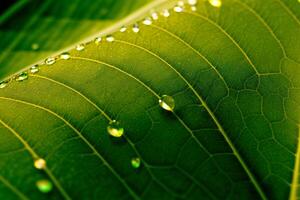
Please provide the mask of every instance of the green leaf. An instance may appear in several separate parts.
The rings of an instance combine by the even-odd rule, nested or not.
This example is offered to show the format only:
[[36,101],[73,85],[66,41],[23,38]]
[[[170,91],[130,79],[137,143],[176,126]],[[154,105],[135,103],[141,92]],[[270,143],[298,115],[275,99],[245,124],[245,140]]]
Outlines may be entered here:
[[[39,65],[39,73],[29,73],[28,80],[24,74],[11,80],[0,92],[0,199],[180,199],[299,199],[298,183],[300,160],[298,142],[300,115],[300,3],[296,0],[223,0],[221,7],[214,7],[212,1],[198,1],[195,12],[186,2],[182,12],[180,6],[173,9],[176,1],[153,3],[144,10],[134,14],[126,24],[127,30],[121,33],[118,26],[114,25],[115,31],[101,33],[102,41],[98,44],[92,40],[79,51],[75,49],[69,51],[70,59],[54,57],[45,64]],[[42,178],[53,182],[53,190],[47,194],[39,192],[35,185]],[[147,26],[141,20],[154,9],[160,17]],[[33,166],[35,158],[43,158],[48,165],[40,171]],[[114,128],[117,136],[124,132],[121,137],[111,137],[107,131]],[[169,9],[170,17],[163,17],[164,9]],[[166,103],[170,111],[163,109],[161,100]],[[135,23],[134,16],[138,22],[139,32]],[[171,108],[174,98],[175,108]],[[136,32],[131,29],[134,25]]]

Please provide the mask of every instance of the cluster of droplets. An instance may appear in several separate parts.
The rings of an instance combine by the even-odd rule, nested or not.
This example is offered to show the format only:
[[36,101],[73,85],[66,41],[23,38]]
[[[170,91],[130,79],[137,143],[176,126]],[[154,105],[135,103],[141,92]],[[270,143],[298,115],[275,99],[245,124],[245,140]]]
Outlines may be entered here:
[[[52,191],[53,185],[51,181],[47,179],[40,179],[36,181],[36,186],[40,192],[44,193],[48,193]],[[34,164],[33,164],[36,169],[39,170],[46,170],[47,166],[46,161],[42,158],[38,158],[34,160]]]
[[[120,138],[124,135],[124,129],[120,123],[116,120],[111,120],[107,127],[107,132],[111,137]],[[158,105],[164,110],[168,112],[173,112],[175,108],[175,101],[173,97],[168,95],[162,95],[158,101]],[[164,9],[159,12],[152,11],[149,16],[142,20],[142,24],[149,26],[161,16],[165,18],[169,17],[171,14],[170,10]],[[19,73],[13,79],[19,82],[23,81],[28,79],[28,73],[34,74],[40,72],[39,65],[33,65],[28,71]],[[53,185],[51,181],[47,179],[41,179],[36,182],[36,185],[40,192],[47,193],[51,191],[53,187]],[[50,57],[45,60],[43,64],[50,66],[54,64],[58,59],[67,60],[71,58],[70,53],[66,52],[62,52],[59,56],[54,57]],[[113,42],[115,39],[113,35],[107,35],[104,37],[96,37],[93,42],[98,46],[103,40],[107,42]],[[43,158],[39,158],[34,161],[34,167],[38,170],[46,170],[46,162]],[[173,11],[178,13],[183,12],[186,8],[186,4],[184,1],[180,1],[173,7]],[[141,165],[141,158],[137,157],[133,157],[130,162],[131,166],[135,169],[139,168]],[[187,4],[192,11],[196,11],[197,0],[186,0]],[[220,7],[222,4],[221,0],[207,0],[212,6],[216,7]],[[135,22],[130,29],[135,33],[140,32],[139,22]],[[82,51],[86,49],[86,44],[82,43],[75,46],[75,50]],[[9,84],[10,80],[0,82],[0,89],[5,88]],[[130,28],[123,26],[118,30],[122,33],[126,32]],[[39,48],[38,44],[33,44],[31,48],[35,50]]]

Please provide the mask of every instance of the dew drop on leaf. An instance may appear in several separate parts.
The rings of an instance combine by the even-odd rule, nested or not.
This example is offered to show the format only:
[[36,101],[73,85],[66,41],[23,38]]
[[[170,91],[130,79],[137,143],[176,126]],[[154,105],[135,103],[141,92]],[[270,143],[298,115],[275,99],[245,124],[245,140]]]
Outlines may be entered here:
[[61,54],[60,53],[60,58],[66,60],[70,59],[71,55],[70,57],[70,53],[66,52],[65,52]]
[[53,185],[49,180],[43,179],[38,181],[37,180],[36,185],[40,192],[44,193],[48,193],[52,190],[53,186]]
[[43,158],[39,158],[35,160],[34,163],[34,167],[37,169],[42,170],[40,169],[45,169],[46,167],[46,162]]
[[217,7],[221,7],[222,5],[222,1],[220,0],[209,0],[209,2],[212,6]]
[[118,122],[115,120],[114,120],[110,122],[107,128],[108,133],[112,136],[115,137],[121,137],[123,135],[124,131],[123,127],[120,126],[119,122]]
[[174,7],[174,11],[177,12],[182,12],[183,11],[183,7],[179,5],[177,5]]
[[75,49],[78,51],[81,51],[85,49],[85,45],[83,44],[80,44],[76,45]]
[[39,48],[39,44],[35,43],[34,42],[31,46],[32,50],[38,50]]
[[151,15],[151,16],[153,20],[157,20],[158,18],[158,14],[155,12],[154,11]]
[[131,159],[131,164],[133,168],[139,168],[141,164],[141,162],[140,158],[136,157]]
[[174,101],[173,97],[167,95],[163,95],[159,100],[159,103],[160,107],[168,111],[173,111],[175,107],[175,99]]
[[8,84],[9,81],[0,81],[0,89],[1,89],[5,88]]
[[50,57],[45,60],[45,64],[50,65],[54,64],[56,62],[55,58],[51,57]]
[[106,41],[111,42],[113,42],[115,40],[113,36],[111,35],[107,35],[106,37]]
[[123,26],[120,28],[120,32],[124,32],[128,29],[124,26]]
[[151,25],[152,23],[152,22],[151,18],[148,17],[144,19],[143,24],[147,25]]
[[139,30],[139,25],[136,23],[135,23],[132,28],[133,32],[138,33],[140,29]]
[[20,82],[25,80],[28,79],[28,73],[27,72],[23,72],[19,74],[15,77],[16,82],[17,81]]
[[33,65],[35,66],[30,67],[30,71],[29,69],[30,73],[34,74],[40,71],[39,70],[39,69],[38,65]]
[[102,38],[101,37],[97,37],[94,39],[94,43],[97,45],[99,45],[102,40]]
[[170,12],[166,9],[162,11],[162,15],[165,17],[169,17],[170,16]]
[[197,0],[188,0],[188,4],[192,6],[195,6],[197,4]]
[[195,12],[196,10],[197,12],[197,7],[195,6],[191,6],[191,10]]

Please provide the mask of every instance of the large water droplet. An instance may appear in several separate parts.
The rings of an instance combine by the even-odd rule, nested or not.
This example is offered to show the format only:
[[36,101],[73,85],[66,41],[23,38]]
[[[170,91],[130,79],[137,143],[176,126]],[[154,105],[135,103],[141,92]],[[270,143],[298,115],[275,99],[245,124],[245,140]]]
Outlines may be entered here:
[[38,181],[37,180],[36,185],[40,192],[44,193],[48,193],[52,190],[53,186],[53,185],[49,180],[43,179]]
[[34,167],[37,169],[41,170],[46,168],[46,161],[44,159],[40,158],[39,158],[35,160],[34,163]]
[[56,62],[55,58],[51,57],[50,57],[45,60],[45,64],[50,65],[54,64]]
[[33,65],[35,66],[30,67],[30,71],[29,69],[30,73],[34,74],[40,71],[39,70],[39,69],[38,65]]
[[163,95],[159,100],[159,105],[164,109],[168,111],[173,111],[175,107],[175,99],[174,101],[173,97],[167,95]]
[[123,26],[120,28],[120,32],[124,32],[128,29],[124,26]]
[[169,17],[170,16],[170,12],[166,9],[162,11],[162,15],[165,17]]
[[115,40],[113,36],[111,35],[107,35],[106,37],[106,41],[109,42],[113,42]]
[[15,77],[16,82],[17,81],[20,82],[25,80],[28,79],[28,73],[27,72],[23,72],[19,74]]
[[154,11],[151,15],[152,19],[154,20],[158,20],[158,14],[155,12]]
[[141,164],[141,162],[140,158],[136,157],[131,159],[131,164],[133,168],[139,168]]
[[112,136],[115,137],[121,137],[123,135],[124,131],[123,127],[120,126],[119,122],[118,122],[115,120],[114,120],[110,122],[107,128],[108,133]]
[[138,33],[140,29],[139,30],[139,25],[136,23],[135,23],[132,28],[133,32]]
[[65,52],[61,54],[60,53],[60,58],[64,60],[66,60],[70,59],[71,55],[70,57],[70,53],[66,52]]
[[34,42],[31,46],[32,50],[38,50],[39,48],[39,44],[35,43]]
[[152,22],[151,18],[148,17],[144,19],[143,24],[147,25],[151,25],[152,23]]
[[85,49],[85,45],[83,44],[80,44],[76,45],[75,49],[78,51],[83,51]]
[[197,4],[197,0],[188,0],[188,4],[192,6],[195,6]]
[[221,7],[222,5],[222,1],[220,0],[209,0],[209,2],[212,6],[217,7]]
[[101,37],[97,37],[94,39],[94,43],[97,45],[99,45],[102,40],[102,38]]
[[8,85],[9,81],[0,81],[0,89],[2,89],[6,87]]

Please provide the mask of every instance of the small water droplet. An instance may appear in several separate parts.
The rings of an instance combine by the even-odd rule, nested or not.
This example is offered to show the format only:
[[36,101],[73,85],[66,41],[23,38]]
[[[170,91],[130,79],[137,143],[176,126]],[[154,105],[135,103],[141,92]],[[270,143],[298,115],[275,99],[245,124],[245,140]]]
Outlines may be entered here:
[[30,71],[29,69],[30,73],[34,74],[40,71],[39,70],[39,69],[38,65],[33,65],[35,66],[30,67]]
[[66,60],[70,59],[71,55],[70,57],[70,53],[66,52],[62,52],[64,53],[60,54],[60,58]]
[[188,0],[188,4],[192,6],[195,6],[197,4],[197,0]]
[[154,11],[151,15],[153,20],[158,20],[158,14],[155,12]]
[[139,25],[136,23],[135,23],[132,28],[133,32],[138,33],[140,29],[139,30]]
[[55,58],[51,57],[50,57],[45,60],[45,64],[50,65],[54,64],[56,62]]
[[161,107],[166,110],[169,111],[173,111],[175,107],[175,99],[174,101],[173,97],[167,95],[163,95],[159,100],[159,103],[160,107]]
[[97,37],[94,39],[94,43],[97,45],[99,45],[102,40],[102,38],[101,37]]
[[6,87],[8,85],[9,81],[1,81],[0,84],[0,89],[2,89]]
[[162,15],[165,17],[169,17],[170,16],[170,12],[166,9],[162,11]]
[[123,127],[120,126],[119,122],[118,122],[115,120],[114,120],[110,122],[107,128],[108,133],[112,136],[115,137],[121,137],[123,135],[124,131]]
[[120,32],[124,32],[128,29],[124,26],[123,26],[120,28]]
[[39,44],[35,43],[34,42],[31,46],[32,50],[38,50],[39,48]]
[[116,39],[111,35],[107,35],[106,37],[106,41],[111,42],[112,42]]
[[81,51],[85,49],[85,45],[83,44],[77,44],[79,45],[75,45],[77,46],[75,47],[77,51]]
[[36,185],[40,192],[44,193],[48,193],[52,190],[53,186],[53,185],[50,181],[46,179],[43,179],[38,181],[37,180]]
[[151,18],[148,17],[144,19],[143,24],[147,25],[151,25],[152,23],[152,22]]
[[177,5],[182,7],[183,5],[184,7],[184,2],[182,1],[178,1]]
[[179,13],[180,12],[184,11],[183,10],[183,7],[178,5],[177,4],[174,8],[174,11]]
[[34,167],[37,169],[42,170],[40,169],[45,169],[46,167],[46,161],[44,159],[40,158],[39,158],[35,160],[34,163]]
[[197,12],[197,7],[195,6],[191,6],[191,10],[195,12],[196,10]]
[[140,167],[141,163],[141,162],[140,158],[136,157],[131,159],[131,163],[132,167],[137,169],[138,168]]
[[19,74],[15,77],[16,82],[17,81],[20,82],[25,80],[28,79],[28,73],[27,72],[23,72]]
[[209,0],[209,2],[212,6],[217,7],[221,7],[222,5],[222,1],[220,0]]

